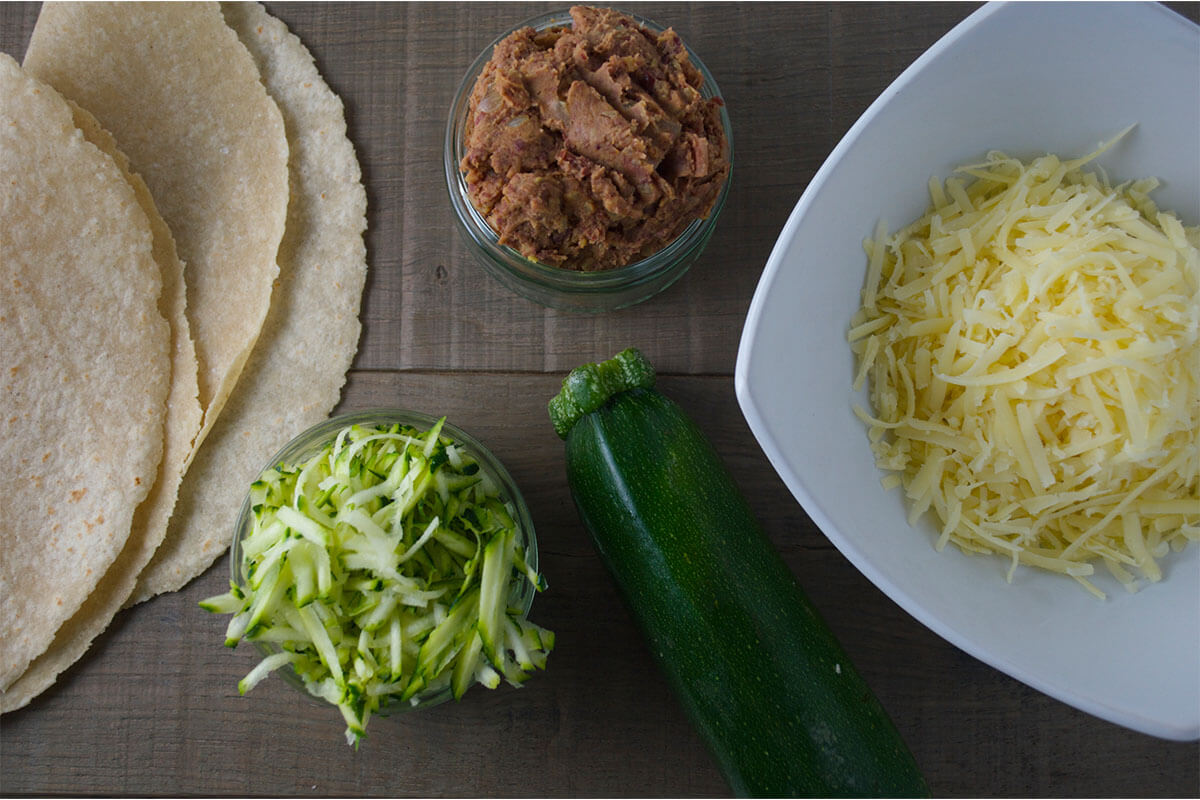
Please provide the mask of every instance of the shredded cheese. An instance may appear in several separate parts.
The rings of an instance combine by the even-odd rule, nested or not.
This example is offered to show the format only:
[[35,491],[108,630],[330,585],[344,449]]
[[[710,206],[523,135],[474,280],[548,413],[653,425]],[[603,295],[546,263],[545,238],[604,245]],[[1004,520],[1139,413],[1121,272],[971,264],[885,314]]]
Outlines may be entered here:
[[854,407],[865,423],[885,488],[902,487],[912,522],[931,508],[941,522],[938,550],[950,541],[967,553],[1000,553],[1010,560],[1009,581],[1018,563],[1069,575],[1102,598],[1104,594],[1091,580],[1097,560],[1129,590],[1163,578],[1159,560],[1200,537],[1200,228],[1188,228],[1149,200],[1157,181],[1148,179],[1111,187],[1104,176],[1081,168],[1112,146],[1114,140],[1088,156],[1066,162],[1050,154],[1026,163],[997,152],[958,171],[971,179],[929,180],[931,206],[923,217],[890,236],[882,223],[864,244],[868,266],[860,310],[852,318],[847,339],[858,360],[854,389],[868,382],[872,413]]

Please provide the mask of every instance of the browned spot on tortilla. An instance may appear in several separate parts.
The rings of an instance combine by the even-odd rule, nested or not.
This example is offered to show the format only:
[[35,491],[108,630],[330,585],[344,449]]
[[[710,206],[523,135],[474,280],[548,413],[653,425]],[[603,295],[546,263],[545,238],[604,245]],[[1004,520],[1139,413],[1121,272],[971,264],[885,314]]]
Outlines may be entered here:
[[87,487],[75,490],[70,493],[71,501],[74,502],[79,502],[87,493]]

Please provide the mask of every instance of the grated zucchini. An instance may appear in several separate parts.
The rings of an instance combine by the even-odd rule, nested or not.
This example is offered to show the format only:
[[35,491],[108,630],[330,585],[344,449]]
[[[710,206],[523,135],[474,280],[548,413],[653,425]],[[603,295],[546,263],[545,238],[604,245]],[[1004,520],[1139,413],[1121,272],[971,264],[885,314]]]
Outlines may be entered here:
[[494,479],[463,445],[442,434],[443,419],[426,432],[407,425],[347,426],[318,454],[299,464],[279,464],[265,471],[251,487],[252,526],[241,542],[241,582],[232,582],[229,592],[201,601],[202,609],[232,615],[224,642],[231,647],[248,640],[270,651],[238,685],[243,694],[276,669],[289,664],[309,693],[336,706],[347,723],[346,740],[357,747],[369,720],[390,698],[415,704],[445,690],[458,700],[474,682],[494,689],[502,679],[519,687],[534,669],[544,669],[554,635],[526,620],[522,609],[513,606],[512,586],[529,581],[538,592],[546,589],[545,579],[525,561],[524,538]]

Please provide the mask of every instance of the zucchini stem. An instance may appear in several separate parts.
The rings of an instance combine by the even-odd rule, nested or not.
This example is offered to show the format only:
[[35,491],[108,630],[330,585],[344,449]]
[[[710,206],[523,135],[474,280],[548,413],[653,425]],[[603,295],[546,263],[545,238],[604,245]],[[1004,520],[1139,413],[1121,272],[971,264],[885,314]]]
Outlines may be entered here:
[[628,348],[608,360],[579,366],[571,371],[564,380],[561,392],[549,401],[548,408],[551,420],[557,434],[564,439],[578,420],[601,407],[616,395],[637,388],[653,388],[655,381],[655,371],[649,361],[635,348]]

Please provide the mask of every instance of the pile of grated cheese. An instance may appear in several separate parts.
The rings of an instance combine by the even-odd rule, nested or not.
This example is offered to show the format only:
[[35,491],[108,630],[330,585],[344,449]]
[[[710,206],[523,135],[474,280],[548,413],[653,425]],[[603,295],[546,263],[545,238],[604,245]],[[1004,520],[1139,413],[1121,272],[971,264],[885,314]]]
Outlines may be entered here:
[[1185,228],[1174,215],[1158,210],[1148,196],[1158,183],[1152,178],[1112,187],[1103,176],[1080,169],[1113,143],[1085,157],[1065,162],[1050,154],[1026,164],[995,151],[981,164],[960,168],[960,176],[928,183],[933,206],[921,219],[890,236],[882,222],[865,245],[869,266],[860,307],[847,336],[857,357],[856,392],[868,379],[873,415],[856,406],[888,488],[903,486],[911,525],[931,508],[941,522],[938,550],[950,541],[967,553],[1000,553],[1010,558],[1009,581],[1019,563],[1067,574],[1101,597],[1105,594],[1089,579],[1099,561],[1129,590],[1163,576],[1158,560],[1200,538],[1200,295],[1200,228]]

